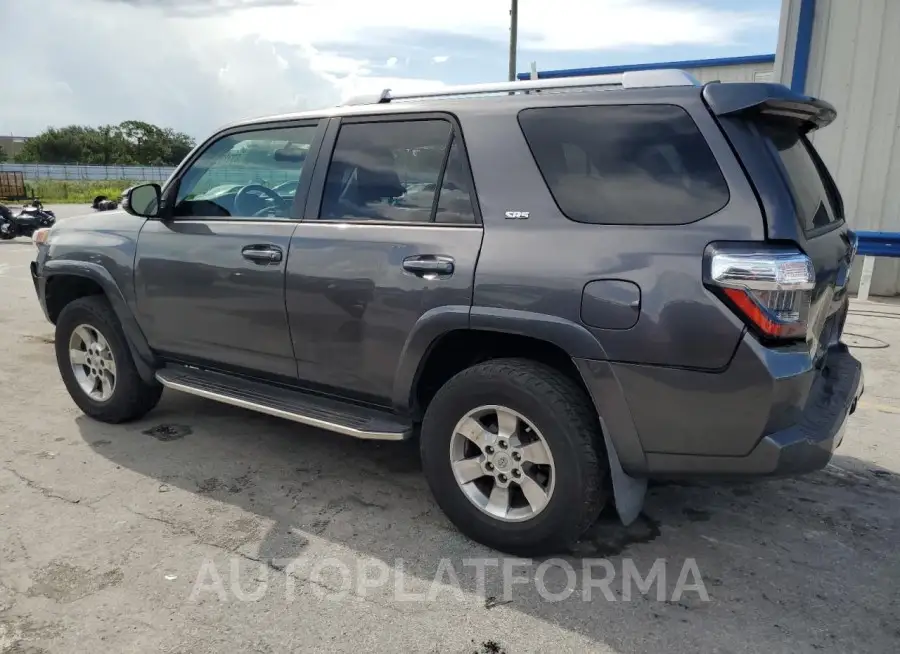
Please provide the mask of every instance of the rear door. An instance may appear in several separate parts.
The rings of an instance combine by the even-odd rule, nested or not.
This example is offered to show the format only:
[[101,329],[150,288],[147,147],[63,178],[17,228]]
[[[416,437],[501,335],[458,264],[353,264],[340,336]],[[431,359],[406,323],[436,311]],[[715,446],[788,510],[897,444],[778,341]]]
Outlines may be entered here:
[[316,168],[305,216],[291,240],[287,269],[286,301],[299,377],[307,386],[334,390],[363,400],[389,404],[397,366],[408,337],[423,314],[442,306],[471,307],[474,273],[482,239],[482,228],[461,131],[454,117],[446,114],[395,114],[389,117],[363,117],[332,120]]
[[836,340],[844,312],[847,308],[846,287],[849,277],[853,251],[850,231],[844,216],[842,198],[827,168],[804,131],[793,121],[764,121],[757,126],[788,189],[794,210],[792,218],[779,213],[780,223],[770,223],[770,239],[784,234],[797,242],[813,262],[816,273],[817,287],[808,322],[810,338],[816,346],[826,345],[829,340]]
[[815,129],[827,129],[836,116],[833,108],[823,101],[799,95],[780,85],[748,84],[725,84],[704,86],[703,96],[711,110],[719,116],[721,125],[755,186],[765,215],[767,237],[770,241],[795,243],[813,262],[816,278],[808,319],[808,340],[812,351],[822,354],[825,346],[839,339],[848,306],[847,285],[855,251],[854,238],[845,218],[842,199],[831,175],[808,137]]

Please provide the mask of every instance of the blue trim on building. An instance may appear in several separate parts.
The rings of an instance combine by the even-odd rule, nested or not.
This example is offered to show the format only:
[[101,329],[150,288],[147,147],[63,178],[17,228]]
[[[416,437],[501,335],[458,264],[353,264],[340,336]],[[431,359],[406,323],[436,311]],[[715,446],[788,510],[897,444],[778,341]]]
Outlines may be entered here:
[[[620,73],[636,71],[667,69],[690,69],[748,64],[775,64],[775,54],[757,55],[667,62],[598,67],[538,71],[538,79],[547,79]],[[530,73],[518,73],[516,77],[520,80],[526,80],[530,78]],[[801,0],[806,3],[811,0]]]
[[797,33],[790,87],[794,91],[801,94],[805,92],[813,34],[816,0],[800,0],[800,8],[797,29]]

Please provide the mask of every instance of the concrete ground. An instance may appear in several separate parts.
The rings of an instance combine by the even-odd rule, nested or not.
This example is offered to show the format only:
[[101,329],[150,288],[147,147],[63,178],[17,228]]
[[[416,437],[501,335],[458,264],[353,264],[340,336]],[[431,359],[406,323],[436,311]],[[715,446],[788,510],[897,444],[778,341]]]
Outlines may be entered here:
[[[643,517],[627,530],[604,518],[587,534],[577,558],[523,565],[462,538],[437,509],[422,478],[415,445],[362,442],[168,391],[157,409],[135,425],[109,426],[82,416],[60,382],[53,353],[53,331],[40,312],[26,268],[34,250],[26,239],[0,243],[0,358],[0,460],[0,652],[450,652],[454,653],[543,652],[896,652],[900,643],[900,429],[900,304],[853,304],[846,338],[865,365],[867,391],[831,466],[801,479],[737,485],[668,485],[652,487]],[[632,570],[647,578],[656,563],[666,574],[646,596],[624,581]],[[598,586],[585,602],[585,581],[602,577],[614,573],[609,600]],[[566,599],[548,602],[545,590],[563,595],[569,565],[576,590]],[[693,590],[677,583],[692,560],[696,566]],[[503,578],[523,578],[511,588]]]

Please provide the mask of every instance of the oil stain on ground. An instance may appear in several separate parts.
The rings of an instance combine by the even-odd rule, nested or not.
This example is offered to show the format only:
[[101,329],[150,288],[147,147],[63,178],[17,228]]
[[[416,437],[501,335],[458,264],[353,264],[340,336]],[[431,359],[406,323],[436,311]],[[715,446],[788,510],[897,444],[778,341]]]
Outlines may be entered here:
[[619,555],[631,545],[647,543],[656,539],[660,534],[659,523],[645,513],[640,514],[632,524],[627,526],[623,525],[616,516],[605,513],[587,530],[573,550],[572,554],[579,556],[595,556],[606,557]]
[[142,433],[153,437],[161,441],[166,442],[180,439],[192,433],[192,428],[186,425],[170,424],[162,424],[143,431]]
[[493,640],[486,640],[481,643],[479,649],[473,650],[472,654],[509,654],[503,645]]

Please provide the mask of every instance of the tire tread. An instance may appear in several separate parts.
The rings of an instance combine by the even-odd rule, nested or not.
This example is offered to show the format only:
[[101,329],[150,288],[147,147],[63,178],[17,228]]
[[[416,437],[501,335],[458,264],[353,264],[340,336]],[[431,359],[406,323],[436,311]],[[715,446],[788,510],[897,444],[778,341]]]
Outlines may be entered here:
[[[582,503],[574,518],[567,522],[567,528],[558,530],[549,536],[537,542],[514,544],[506,549],[516,553],[537,554],[571,550],[579,538],[597,518],[605,503],[607,494],[604,484],[609,470],[598,419],[591,401],[584,390],[570,378],[550,365],[524,358],[491,359],[456,374],[438,392],[435,397],[452,395],[476,382],[490,381],[524,389],[530,394],[542,398],[546,409],[570,435],[569,441],[575,449],[575,455],[583,462],[580,488]],[[421,446],[423,450],[428,446],[425,440],[435,426],[429,424],[429,416],[426,412]]]
[[[162,385],[148,383],[141,378],[137,370],[125,335],[120,323],[107,298],[101,295],[91,295],[74,300],[65,306],[58,317],[55,344],[58,365],[64,382],[71,397],[84,413],[100,421],[115,424],[138,419],[154,408],[162,395]],[[68,342],[71,330],[80,322],[94,322],[113,347],[116,361],[116,388],[112,399],[104,403],[93,402],[85,395],[72,374],[68,356]]]

